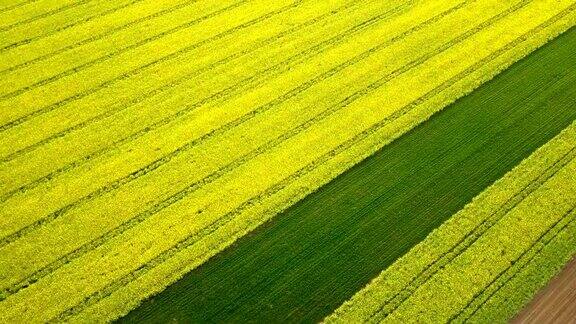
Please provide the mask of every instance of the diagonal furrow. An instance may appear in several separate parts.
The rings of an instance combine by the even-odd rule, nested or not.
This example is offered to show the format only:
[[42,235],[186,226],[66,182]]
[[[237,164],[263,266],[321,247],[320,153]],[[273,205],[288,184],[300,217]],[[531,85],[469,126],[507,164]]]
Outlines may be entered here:
[[65,25],[54,30],[44,34],[31,37],[12,43],[0,48],[0,53],[25,45],[38,40],[51,36],[64,31],[70,28],[78,26],[88,22],[108,15],[116,12],[133,5],[144,0],[132,0],[132,1],[117,7],[109,9],[105,11],[92,16],[87,17],[81,20]]
[[[217,93],[185,107],[181,110],[128,137],[112,145],[120,145],[134,140],[141,137],[147,133],[168,124],[177,119],[190,113],[199,107],[216,100],[226,100],[238,93],[252,89],[258,86],[265,80],[281,74],[297,64],[301,63],[354,34],[381,20],[396,14],[402,10],[403,6],[391,10],[386,13],[371,18],[349,29],[342,33],[299,53],[285,61],[277,64],[258,75],[249,77]],[[11,192],[3,197],[6,200],[16,193],[28,190],[52,179],[60,174],[67,172],[89,161],[99,157],[112,150],[114,147],[108,147],[65,166],[40,179]],[[162,157],[146,167],[108,185],[108,189],[102,189],[97,193],[81,199],[86,201],[101,195],[139,175],[147,173],[167,162],[184,151],[188,146],[180,148],[166,156]],[[336,74],[336,69],[340,70],[349,66],[369,55],[375,51],[367,51],[360,57],[325,73],[305,85],[295,90],[292,96],[317,82]],[[235,124],[228,124],[221,127],[230,128],[248,119],[254,112],[235,120]],[[206,139],[223,132],[223,129],[214,130],[202,139]],[[5,238],[0,241],[0,246],[6,245],[9,240]],[[406,32],[393,40],[397,41],[409,33]],[[280,97],[277,102],[283,101]],[[258,113],[264,112],[262,108]],[[51,214],[50,219],[56,215]],[[269,104],[266,108],[270,108]]]
[[36,63],[47,60],[58,55],[82,46],[102,39],[142,23],[162,16],[184,8],[194,4],[198,2],[198,0],[193,0],[189,1],[185,1],[179,4],[145,16],[109,30],[103,33],[96,35],[54,51],[35,58],[31,60],[18,64],[0,71],[0,76]]
[[12,29],[19,26],[25,25],[32,22],[54,15],[79,6],[93,1],[94,0],[81,0],[55,9],[44,13],[37,16],[26,19],[12,24],[4,27],[0,27],[0,32],[4,32]]
[[[515,277],[536,258],[545,247],[557,237],[576,220],[576,206],[574,206],[569,210],[551,226],[517,258],[506,268],[499,273],[484,289],[477,294],[456,314],[450,318],[449,322],[466,322],[473,316],[502,288]],[[476,305],[472,306],[475,302],[479,301],[484,293],[488,293],[486,297]],[[496,286],[494,290],[488,292],[489,288]],[[471,313],[464,315],[467,310],[471,310]],[[500,278],[504,281],[499,283]],[[514,266],[521,264],[518,268]]]
[[[15,97],[32,90],[49,84],[67,76],[73,75],[90,67],[104,62],[118,55],[131,51],[144,45],[195,25],[238,7],[251,0],[241,0],[236,3],[180,25],[162,33],[147,38],[134,44],[124,47],[100,57],[37,82],[4,95],[0,96],[0,100],[5,100]],[[6,124],[0,126],[0,131],[10,128],[40,114],[46,113],[77,99],[84,97],[116,82],[127,78],[138,73],[142,70],[176,57],[183,53],[195,48],[193,45],[155,60],[136,69],[125,73],[111,80],[106,81],[98,86],[84,92],[82,92],[51,105],[42,108],[28,115],[26,115]],[[296,6],[301,0],[290,6]]]
[[5,7],[0,10],[0,13],[3,13],[20,7],[37,2],[40,0],[27,0],[25,1]]

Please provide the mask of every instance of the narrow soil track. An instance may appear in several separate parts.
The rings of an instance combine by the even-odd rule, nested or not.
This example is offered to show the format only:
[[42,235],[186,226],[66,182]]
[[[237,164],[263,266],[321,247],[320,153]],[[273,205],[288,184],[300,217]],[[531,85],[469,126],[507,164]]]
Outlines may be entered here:
[[553,279],[548,285],[535,296],[534,300],[523,309],[511,323],[517,324],[522,323],[576,323],[576,256],[566,266],[558,276]]

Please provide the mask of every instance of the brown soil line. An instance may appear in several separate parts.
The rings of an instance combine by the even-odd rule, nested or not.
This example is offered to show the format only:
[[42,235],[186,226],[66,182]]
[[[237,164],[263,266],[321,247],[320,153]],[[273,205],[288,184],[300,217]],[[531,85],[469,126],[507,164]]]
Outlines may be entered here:
[[514,324],[536,323],[540,324],[545,323],[560,323],[564,324],[571,323],[576,323],[576,256],[565,267],[549,284],[538,293],[535,298],[510,322]]

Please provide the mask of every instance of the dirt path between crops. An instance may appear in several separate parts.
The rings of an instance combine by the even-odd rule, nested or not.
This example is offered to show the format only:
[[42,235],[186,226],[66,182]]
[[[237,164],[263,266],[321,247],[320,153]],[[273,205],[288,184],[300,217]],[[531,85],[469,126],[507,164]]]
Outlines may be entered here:
[[576,323],[576,258],[574,258],[562,271],[559,275],[550,282],[548,286],[538,293],[532,302],[525,309],[524,308],[512,322],[513,324],[526,323]]

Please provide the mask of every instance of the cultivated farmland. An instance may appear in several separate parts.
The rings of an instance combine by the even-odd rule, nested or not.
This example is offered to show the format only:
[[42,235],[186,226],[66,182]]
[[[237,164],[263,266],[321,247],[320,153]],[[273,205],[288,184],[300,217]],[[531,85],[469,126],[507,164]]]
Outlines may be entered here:
[[[316,321],[327,315],[414,246],[491,184],[570,124],[576,117],[572,104],[576,98],[575,86],[576,76],[565,68],[576,63],[573,49],[576,44],[576,31],[570,31],[553,42],[507,70],[479,89],[452,105],[336,179],[291,208],[251,235],[238,241],[237,245],[195,270],[132,313],[126,318],[135,322],[147,319],[154,321],[169,315],[175,318],[190,318],[196,321],[237,321],[247,317],[264,322],[285,320],[302,321]],[[423,262],[425,251],[417,251],[413,256]],[[392,306],[404,299],[401,295],[392,300]]]
[[[157,297],[159,311],[145,303],[125,320],[178,317],[184,320],[322,320],[382,271],[407,258],[431,238],[423,239],[445,221],[465,217],[464,205],[575,120],[575,43],[576,3],[572,0],[426,0],[358,1],[330,0],[108,1],[0,0],[0,322],[105,321],[117,319],[177,281]],[[457,257],[442,271],[434,274],[391,315],[400,320],[418,313],[426,296],[443,293],[438,283],[459,269]],[[488,319],[502,309],[485,292],[455,316]],[[461,254],[475,262],[484,237],[503,235],[495,226]],[[555,178],[557,192],[573,188],[569,162]],[[546,217],[514,252],[523,251],[539,232],[552,227]],[[549,197],[536,189],[526,200],[548,201]],[[349,274],[340,271],[349,255],[354,261]],[[504,257],[485,265],[497,272]],[[515,213],[539,213],[528,204]],[[178,298],[178,287],[197,290]],[[495,310],[484,315],[476,300]],[[512,216],[510,227],[521,228],[522,223]],[[558,136],[572,140],[571,127]],[[547,249],[529,252],[537,260]],[[447,306],[460,307],[464,296]],[[260,259],[267,264],[254,269]],[[190,311],[179,312],[178,303]],[[311,271],[320,275],[309,281]],[[333,318],[347,314],[340,309]],[[243,296],[239,305],[231,299]],[[260,281],[244,280],[255,275]]]

